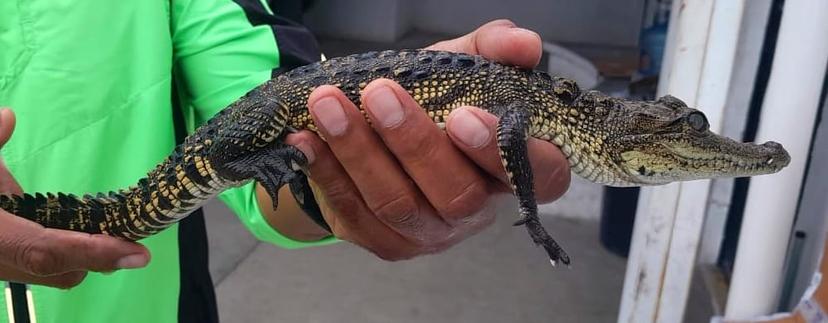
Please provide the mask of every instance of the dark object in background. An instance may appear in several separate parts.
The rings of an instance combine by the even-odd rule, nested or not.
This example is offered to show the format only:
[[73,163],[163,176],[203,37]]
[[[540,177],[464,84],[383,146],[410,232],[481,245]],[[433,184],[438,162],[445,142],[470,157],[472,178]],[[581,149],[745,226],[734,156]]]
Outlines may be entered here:
[[629,253],[632,234],[640,189],[636,187],[625,188],[613,187],[605,187],[602,208],[600,228],[600,239],[603,246],[611,252],[623,257],[627,257]]
[[305,12],[315,5],[316,1],[312,0],[284,1],[280,0],[268,0],[267,2],[268,6],[272,9],[273,13],[287,19],[300,24],[304,24],[303,17]]

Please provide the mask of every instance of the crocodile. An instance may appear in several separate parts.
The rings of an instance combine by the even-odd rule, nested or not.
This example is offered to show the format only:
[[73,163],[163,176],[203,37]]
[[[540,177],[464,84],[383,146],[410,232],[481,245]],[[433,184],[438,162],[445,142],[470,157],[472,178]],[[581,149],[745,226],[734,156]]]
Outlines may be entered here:
[[[426,50],[391,50],[350,55],[306,65],[278,75],[244,95],[185,138],[168,157],[132,186],[115,191],[79,196],[63,193],[43,193],[0,196],[0,208],[46,227],[110,235],[133,241],[150,236],[181,220],[220,192],[255,180],[264,187],[276,206],[279,187],[289,184],[296,197],[307,191],[307,178],[303,171],[308,162],[299,150],[282,142],[286,135],[303,129],[318,132],[308,110],[306,101],[314,88],[327,84],[336,86],[359,107],[361,90],[372,80],[386,78],[397,82],[409,92],[436,124],[444,126],[450,111],[462,106],[477,106],[499,117],[496,137],[501,159],[519,205],[517,225],[524,225],[533,241],[544,248],[552,263],[570,264],[570,258],[541,225],[534,196],[532,169],[529,163],[527,144],[528,138],[538,138],[555,144],[565,155],[573,172],[591,182],[613,186],[641,186],[710,178],[752,176],[777,172],[789,164],[790,156],[776,141],[759,144],[738,142],[711,132],[705,115],[672,96],[665,96],[652,101],[640,101],[611,97],[596,91],[581,91],[574,81],[534,70],[504,65],[476,55]],[[309,201],[306,195],[299,203]]]

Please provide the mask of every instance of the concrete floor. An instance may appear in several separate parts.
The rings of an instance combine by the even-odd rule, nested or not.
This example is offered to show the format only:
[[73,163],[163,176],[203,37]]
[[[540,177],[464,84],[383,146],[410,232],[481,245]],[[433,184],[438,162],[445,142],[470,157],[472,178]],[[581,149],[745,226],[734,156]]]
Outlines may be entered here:
[[217,286],[218,303],[222,321],[229,322],[562,322],[613,322],[617,313],[625,266],[624,260],[606,251],[598,244],[598,222],[554,216],[585,205],[597,205],[598,201],[583,203],[583,195],[600,196],[600,187],[578,181],[568,195],[556,203],[542,207],[544,221],[573,259],[572,267],[550,267],[543,250],[533,246],[524,230],[510,226],[516,203],[510,200],[503,205],[498,222],[482,233],[441,254],[395,263],[385,262],[348,243],[298,250],[285,250],[257,242],[220,203],[212,203],[207,208],[207,221],[210,234],[211,267]]
[[[284,250],[256,241],[223,205],[214,201],[205,207],[211,252],[210,267],[216,287],[221,321],[226,322],[344,323],[399,322],[461,323],[534,322],[615,322],[618,310],[625,268],[625,260],[606,251],[599,243],[598,224],[602,188],[574,177],[569,192],[559,201],[541,207],[543,221],[574,260],[571,267],[552,268],[542,250],[533,246],[524,229],[511,227],[517,205],[511,198],[503,207],[496,223],[482,233],[441,254],[395,263],[384,262],[365,251],[348,243],[298,250]],[[393,44],[381,44],[328,39],[321,39],[321,47],[330,57],[383,48],[417,48],[447,37],[433,34],[414,33]],[[708,322],[711,313],[702,289],[693,288],[685,322]]]

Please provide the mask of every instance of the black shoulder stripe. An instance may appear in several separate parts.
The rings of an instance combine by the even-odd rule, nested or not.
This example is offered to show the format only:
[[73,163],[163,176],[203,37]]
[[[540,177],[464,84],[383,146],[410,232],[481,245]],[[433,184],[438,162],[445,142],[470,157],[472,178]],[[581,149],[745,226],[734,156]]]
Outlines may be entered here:
[[233,0],[242,8],[251,24],[255,26],[264,25],[269,25],[273,32],[279,49],[280,61],[280,66],[272,71],[274,77],[282,72],[320,60],[321,51],[318,44],[313,34],[306,28],[295,20],[278,14],[270,14],[259,0]]

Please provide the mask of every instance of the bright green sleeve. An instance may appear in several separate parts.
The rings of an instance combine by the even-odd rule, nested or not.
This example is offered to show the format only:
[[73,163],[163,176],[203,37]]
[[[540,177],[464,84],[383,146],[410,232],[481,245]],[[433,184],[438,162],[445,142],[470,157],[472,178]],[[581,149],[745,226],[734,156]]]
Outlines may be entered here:
[[[280,65],[279,49],[273,31],[269,25],[254,26],[248,19],[253,14],[270,14],[268,9],[263,12],[250,13],[256,8],[243,8],[231,0],[185,0],[172,2],[171,15],[171,28],[174,50],[174,72],[179,98],[189,132],[253,88],[271,78],[272,70]],[[242,187],[226,191],[218,196],[240,219],[247,228],[259,239],[286,248],[296,248],[334,242],[332,238],[314,242],[299,242],[282,235],[267,223],[257,203],[254,182]]]

